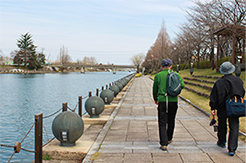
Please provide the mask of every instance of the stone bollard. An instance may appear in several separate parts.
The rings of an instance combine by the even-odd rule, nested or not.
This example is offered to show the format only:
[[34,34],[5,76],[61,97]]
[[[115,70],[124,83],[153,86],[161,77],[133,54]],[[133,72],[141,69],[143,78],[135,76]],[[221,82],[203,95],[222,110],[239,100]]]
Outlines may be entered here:
[[107,90],[103,90],[100,94],[100,98],[101,97],[105,104],[109,104],[113,101],[114,97],[114,92],[108,89],[105,89]]
[[117,95],[120,91],[118,86],[117,85],[113,85],[109,87],[109,91],[110,90],[114,92],[114,97],[118,96]]
[[119,88],[119,90],[120,92],[123,88],[124,87],[122,83],[121,82],[117,82],[116,84]]
[[83,121],[79,115],[73,112],[69,111],[65,111],[57,115],[52,124],[52,131],[55,137],[59,140],[61,144],[59,145],[64,146],[73,146],[75,145],[75,141],[79,139],[83,133],[84,131],[84,125]]
[[96,96],[91,96],[93,97],[88,98],[85,103],[85,108],[87,112],[90,116],[90,118],[97,118],[99,117],[99,113],[100,115],[104,110],[104,102],[100,97]]

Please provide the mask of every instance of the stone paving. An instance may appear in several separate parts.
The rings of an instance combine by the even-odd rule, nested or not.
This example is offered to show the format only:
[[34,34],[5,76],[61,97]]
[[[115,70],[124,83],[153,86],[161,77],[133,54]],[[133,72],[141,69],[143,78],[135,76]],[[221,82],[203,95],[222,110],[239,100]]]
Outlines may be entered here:
[[114,111],[85,158],[82,163],[140,163],[164,163],[195,163],[200,162],[213,163],[238,163],[245,162],[246,158],[246,144],[240,141],[236,155],[232,157],[228,155],[227,149],[220,148],[216,144],[217,139],[213,127],[209,126],[210,119],[199,111],[179,98],[178,108],[179,107],[177,115],[173,141],[168,147],[167,151],[163,151],[159,149],[159,141],[157,115],[157,108],[152,98],[152,87],[153,81],[146,76],[142,76],[142,77],[134,79],[124,96]]

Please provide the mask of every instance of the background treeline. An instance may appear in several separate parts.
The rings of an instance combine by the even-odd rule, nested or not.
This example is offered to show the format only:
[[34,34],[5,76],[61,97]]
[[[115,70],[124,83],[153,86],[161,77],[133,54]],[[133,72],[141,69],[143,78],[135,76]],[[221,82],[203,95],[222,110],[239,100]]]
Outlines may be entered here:
[[[215,66],[217,55],[219,59],[219,64],[225,61],[232,61],[232,39],[233,39],[232,35],[220,36],[219,37],[214,35],[214,31],[225,26],[232,34],[237,36],[235,48],[236,56],[243,56],[243,44],[245,44],[246,6],[246,0],[213,0],[209,2],[194,2],[194,5],[187,12],[187,20],[184,24],[180,25],[180,29],[175,38],[174,41],[171,41],[165,27],[165,22],[163,21],[160,31],[154,43],[147,52],[145,59],[142,65],[145,67],[147,72],[151,73],[160,70],[161,60],[164,58],[169,58],[173,61],[175,70],[178,63],[180,69],[190,68],[190,63],[194,63],[193,66],[199,68],[214,68]],[[234,26],[238,27],[245,31],[233,31]],[[218,54],[216,50],[218,46],[220,50]],[[238,62],[237,58],[235,62]]]

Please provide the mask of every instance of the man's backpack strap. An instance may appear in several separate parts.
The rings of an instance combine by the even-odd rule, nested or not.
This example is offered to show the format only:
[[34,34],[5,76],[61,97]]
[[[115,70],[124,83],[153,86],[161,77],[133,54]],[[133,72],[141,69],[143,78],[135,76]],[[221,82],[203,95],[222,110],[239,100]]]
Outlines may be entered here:
[[[166,100],[166,113],[168,113],[168,100],[167,87],[166,89],[166,94],[165,92]],[[170,70],[168,70],[167,79],[168,77],[172,71]],[[167,82],[167,81],[166,80],[166,82]]]
[[168,97],[167,93],[165,94],[166,98],[166,113],[168,113]]

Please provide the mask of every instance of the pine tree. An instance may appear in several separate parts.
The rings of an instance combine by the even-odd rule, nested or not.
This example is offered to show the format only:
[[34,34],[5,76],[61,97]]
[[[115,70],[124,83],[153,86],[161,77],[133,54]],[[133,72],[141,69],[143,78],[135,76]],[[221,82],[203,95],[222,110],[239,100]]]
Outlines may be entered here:
[[27,67],[27,63],[32,64],[33,61],[35,66],[36,56],[36,48],[37,48],[33,43],[32,37],[30,33],[29,35],[29,32],[25,33],[27,34],[21,35],[21,38],[17,40],[17,46],[18,46],[20,50],[19,50],[14,58],[14,63],[16,63],[20,64],[24,63],[24,66]]

